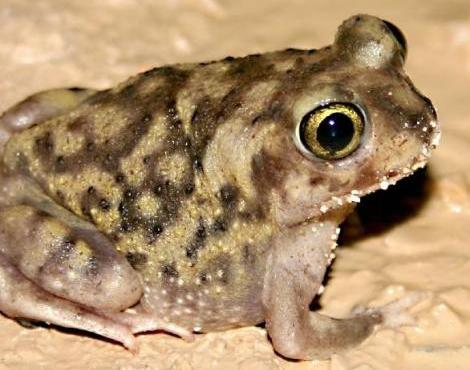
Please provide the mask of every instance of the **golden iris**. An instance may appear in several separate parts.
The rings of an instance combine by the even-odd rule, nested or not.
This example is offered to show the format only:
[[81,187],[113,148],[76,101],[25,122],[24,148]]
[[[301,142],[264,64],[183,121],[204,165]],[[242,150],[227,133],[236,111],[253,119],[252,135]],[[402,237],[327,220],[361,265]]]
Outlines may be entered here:
[[323,159],[338,159],[346,157],[353,152],[359,147],[364,129],[364,119],[362,114],[357,107],[348,103],[332,103],[315,109],[304,116],[300,125],[300,140],[307,150],[316,156]]

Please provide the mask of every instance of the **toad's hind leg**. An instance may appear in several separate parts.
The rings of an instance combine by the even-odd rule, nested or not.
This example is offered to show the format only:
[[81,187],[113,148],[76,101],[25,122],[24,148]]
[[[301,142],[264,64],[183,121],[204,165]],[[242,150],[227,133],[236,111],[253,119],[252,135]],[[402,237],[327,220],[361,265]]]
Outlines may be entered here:
[[379,313],[372,312],[346,319],[335,319],[310,311],[308,307],[321,285],[331,251],[332,236],[335,236],[336,224],[327,222],[316,225],[312,230],[312,225],[304,225],[291,229],[276,240],[272,246],[268,262],[269,269],[266,274],[263,293],[263,300],[267,329],[277,352],[289,358],[300,359],[327,359],[333,354],[360,343],[371,333],[375,325],[381,321],[381,317]]
[[190,337],[190,333],[179,327],[163,321],[151,313],[142,312],[137,305],[135,314],[124,310],[136,305],[144,292],[139,276],[123,256],[115,251],[111,243],[91,225],[77,219],[66,211],[44,198],[38,204],[39,210],[29,205],[7,206],[0,210],[0,285],[7,288],[0,295],[0,311],[11,317],[44,321],[61,326],[85,330],[119,341],[132,350],[136,347],[132,334],[144,331],[163,330],[183,336]]
[[80,88],[62,88],[60,89],[54,89],[41,92],[35,94],[18,103],[10,108],[0,116],[0,148],[2,148],[11,135],[26,128],[66,112],[77,106],[87,98],[97,91],[93,90]]
[[126,327],[120,324],[99,316],[73,303],[59,297],[54,296],[39,288],[22,274],[9,260],[3,253],[0,253],[0,294],[0,311],[9,317],[18,318],[24,318],[53,323],[60,326],[80,329],[98,334],[117,341],[121,343],[131,350],[136,349],[136,343],[131,331]]

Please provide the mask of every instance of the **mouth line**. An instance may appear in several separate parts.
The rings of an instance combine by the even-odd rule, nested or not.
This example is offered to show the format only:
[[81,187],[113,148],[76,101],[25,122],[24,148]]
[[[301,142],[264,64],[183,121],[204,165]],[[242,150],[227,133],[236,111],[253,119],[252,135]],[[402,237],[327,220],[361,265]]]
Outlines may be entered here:
[[360,203],[361,198],[378,190],[386,190],[391,186],[395,185],[399,181],[412,175],[417,170],[426,166],[428,157],[423,158],[423,155],[420,155],[412,166],[403,169],[397,174],[393,176],[384,176],[373,185],[364,190],[353,190],[348,193],[341,196],[333,196],[327,200],[309,216],[302,221],[291,225],[293,226],[318,220],[323,216],[325,216],[332,212],[337,211],[343,207],[351,206],[355,203]]

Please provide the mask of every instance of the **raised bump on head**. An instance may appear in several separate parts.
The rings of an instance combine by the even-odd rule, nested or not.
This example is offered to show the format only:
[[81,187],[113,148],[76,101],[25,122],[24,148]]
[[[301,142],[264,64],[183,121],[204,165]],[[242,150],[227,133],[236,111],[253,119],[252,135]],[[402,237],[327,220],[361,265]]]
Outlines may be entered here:
[[354,60],[357,64],[372,68],[381,68],[390,64],[399,65],[403,65],[406,55],[406,41],[402,33],[396,26],[391,23],[369,15],[356,15],[346,20],[339,28],[335,40],[335,44],[342,57]]

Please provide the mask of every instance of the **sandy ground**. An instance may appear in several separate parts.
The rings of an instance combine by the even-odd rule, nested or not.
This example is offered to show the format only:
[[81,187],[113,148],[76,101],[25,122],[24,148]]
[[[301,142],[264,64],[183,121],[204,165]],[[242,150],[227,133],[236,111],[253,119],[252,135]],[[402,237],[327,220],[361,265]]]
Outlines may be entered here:
[[430,97],[437,107],[443,128],[443,143],[433,157],[426,176],[422,174],[402,185],[362,202],[358,217],[350,219],[342,234],[343,243],[320,301],[321,309],[330,315],[345,316],[355,304],[378,306],[417,292],[422,294],[421,300],[408,311],[414,321],[410,326],[393,329],[381,327],[360,347],[323,362],[294,362],[283,359],[275,354],[263,328],[248,328],[201,336],[192,344],[164,334],[140,335],[141,353],[135,357],[119,346],[87,336],[45,329],[27,330],[0,315],[0,369],[225,369],[428,369],[453,370],[470,368],[470,190],[470,3],[466,0],[438,1],[380,1],[366,0],[354,2],[298,0],[287,1],[275,0],[192,0],[99,0],[77,1],[55,0],[0,0],[0,111],[36,90],[62,86],[84,86],[104,88],[142,70],[166,63],[197,61],[289,47],[317,47],[330,43],[338,24],[349,15],[361,12],[373,14],[392,21],[405,31],[410,47],[407,69],[418,87]]

